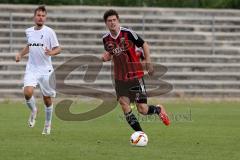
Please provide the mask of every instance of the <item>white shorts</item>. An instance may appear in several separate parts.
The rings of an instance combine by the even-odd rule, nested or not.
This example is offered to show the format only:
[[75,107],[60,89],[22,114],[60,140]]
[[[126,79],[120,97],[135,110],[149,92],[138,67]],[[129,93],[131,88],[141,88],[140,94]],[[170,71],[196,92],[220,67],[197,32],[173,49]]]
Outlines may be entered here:
[[39,85],[41,92],[44,96],[56,97],[55,85],[55,81],[53,77],[51,75],[54,73],[52,72],[51,72],[47,75],[43,75],[37,72],[29,71],[27,71],[24,76],[24,87],[29,86],[37,87],[35,86]]

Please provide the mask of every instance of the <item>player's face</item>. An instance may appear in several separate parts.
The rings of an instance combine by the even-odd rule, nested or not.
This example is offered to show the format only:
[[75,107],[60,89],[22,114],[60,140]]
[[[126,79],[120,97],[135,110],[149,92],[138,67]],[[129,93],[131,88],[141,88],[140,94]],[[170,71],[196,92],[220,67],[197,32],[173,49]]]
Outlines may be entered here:
[[119,29],[119,20],[114,14],[113,16],[109,16],[106,21],[106,25],[109,30],[115,32]]
[[34,17],[34,21],[37,26],[41,26],[44,25],[44,24],[46,20],[46,12],[41,11],[37,11]]

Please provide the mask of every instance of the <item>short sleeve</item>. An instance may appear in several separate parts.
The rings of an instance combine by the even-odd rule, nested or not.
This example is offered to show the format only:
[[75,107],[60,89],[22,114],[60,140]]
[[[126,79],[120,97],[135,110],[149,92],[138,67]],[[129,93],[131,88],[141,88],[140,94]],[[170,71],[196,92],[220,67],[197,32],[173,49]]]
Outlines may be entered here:
[[51,34],[50,39],[51,49],[52,49],[59,46],[59,44],[56,34],[53,30],[51,30]]
[[102,40],[103,42],[104,48],[107,52],[108,51],[107,48],[104,38]]
[[30,29],[26,29],[25,32],[25,40],[28,46],[29,42],[28,40],[29,38],[29,31],[28,30]]
[[129,36],[132,42],[138,47],[142,47],[144,43],[144,40],[137,34],[133,31],[131,30],[129,30]]

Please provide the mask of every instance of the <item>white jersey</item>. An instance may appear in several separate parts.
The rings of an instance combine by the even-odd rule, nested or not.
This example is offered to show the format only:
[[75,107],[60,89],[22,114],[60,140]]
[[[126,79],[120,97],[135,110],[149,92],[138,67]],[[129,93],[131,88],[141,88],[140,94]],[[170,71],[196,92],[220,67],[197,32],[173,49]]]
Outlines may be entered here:
[[55,47],[59,46],[59,43],[57,37],[55,33],[51,28],[44,25],[40,30],[35,30],[34,27],[29,28],[25,30],[26,35],[27,39],[27,42],[29,46],[29,55],[28,62],[26,68],[26,72],[30,71],[37,72],[41,74],[48,74],[48,72],[52,72],[53,70],[52,62],[51,60],[51,56],[46,55],[45,50],[46,47],[48,50],[52,50]]

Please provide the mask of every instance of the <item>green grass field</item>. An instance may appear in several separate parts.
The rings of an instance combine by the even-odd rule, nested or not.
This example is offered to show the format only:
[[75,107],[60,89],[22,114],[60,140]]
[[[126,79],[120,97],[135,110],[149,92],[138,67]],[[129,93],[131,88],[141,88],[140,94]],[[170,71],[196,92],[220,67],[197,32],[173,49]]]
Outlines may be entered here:
[[[60,120],[54,114],[52,133],[49,137],[41,135],[44,121],[44,112],[43,107],[39,104],[40,111],[35,128],[28,128],[27,123],[29,112],[23,102],[4,102],[0,103],[0,160],[39,160],[45,159],[48,160],[107,160],[145,160],[149,159],[176,160],[240,160],[240,102],[216,102],[188,101],[184,101],[167,101],[163,103],[170,115],[172,122],[170,127],[165,126],[155,117],[148,117],[146,118],[140,117],[142,126],[149,138],[149,143],[147,147],[134,147],[130,145],[129,140],[130,136],[133,132],[122,117],[121,111],[118,107],[113,111],[99,118],[85,122],[68,122]],[[75,103],[72,108],[72,112],[76,113],[84,110],[88,110],[92,107],[96,106],[96,102],[85,102],[79,103]]]

